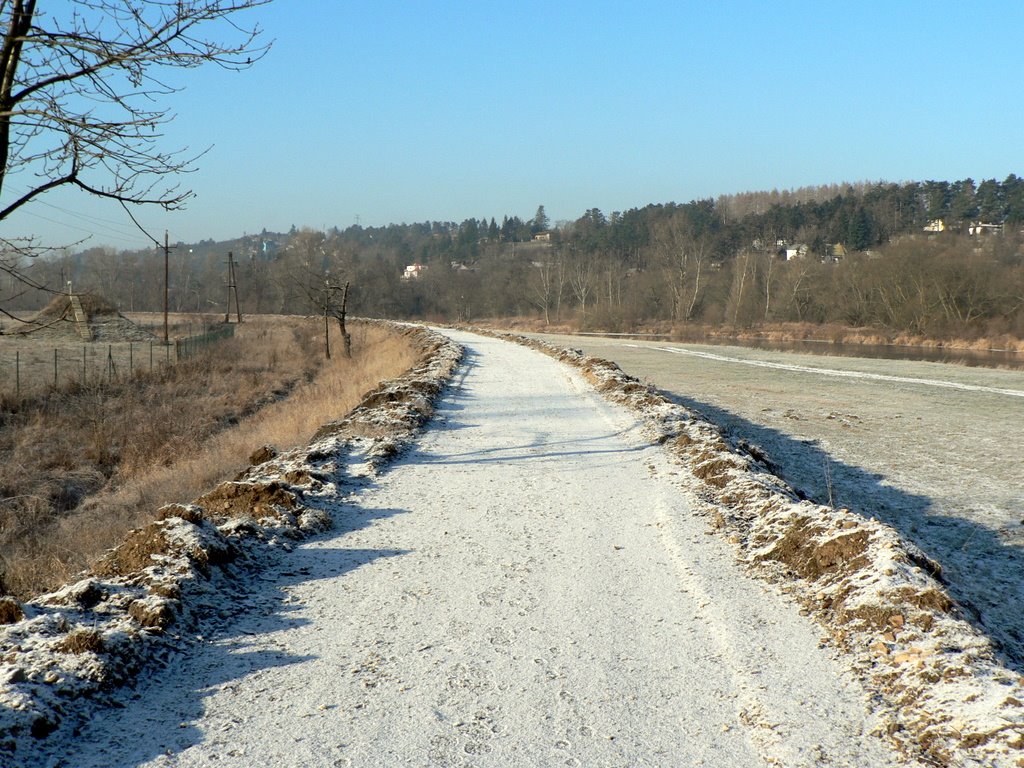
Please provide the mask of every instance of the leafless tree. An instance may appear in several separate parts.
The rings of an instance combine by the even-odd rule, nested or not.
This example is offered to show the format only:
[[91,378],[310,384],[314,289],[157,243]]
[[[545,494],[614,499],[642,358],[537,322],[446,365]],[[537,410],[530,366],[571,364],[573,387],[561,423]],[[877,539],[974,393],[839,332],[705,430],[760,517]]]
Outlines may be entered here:
[[323,232],[311,229],[303,229],[293,236],[287,247],[285,256],[280,263],[287,283],[286,292],[317,314],[322,315],[324,323],[325,357],[331,359],[330,334],[330,319],[336,320],[343,343],[343,353],[345,357],[351,357],[351,337],[346,327],[347,305],[350,283],[335,276],[339,270],[347,274],[351,266],[344,263],[343,255],[336,251],[334,242]]
[[756,257],[748,250],[744,250],[735,258],[733,266],[733,278],[728,303],[728,311],[731,316],[732,326],[739,327],[742,311],[744,324],[749,324],[751,319],[747,306],[748,300],[745,293],[745,289],[749,274],[752,280],[756,275]]
[[760,247],[756,249],[761,266],[765,303],[763,319],[767,323],[771,310],[773,295],[774,279],[776,275],[776,266],[779,260],[778,249],[778,234],[774,227],[769,225],[763,228],[759,239]]
[[529,286],[530,292],[529,299],[534,305],[543,312],[545,325],[550,324],[550,314],[553,307],[556,311],[557,320],[566,277],[565,272],[565,265],[560,251],[552,249],[546,249],[539,260],[534,262]]
[[588,299],[594,288],[597,256],[575,248],[571,251],[568,261],[569,284],[580,309],[582,321],[586,322],[587,305]]
[[707,232],[698,230],[686,217],[678,216],[656,228],[653,237],[653,259],[663,273],[672,295],[672,318],[676,321],[688,321],[692,319],[698,306],[704,287],[704,272],[711,253],[710,237]]
[[297,270],[292,270],[289,274],[293,289],[301,296],[309,309],[323,318],[324,327],[325,357],[331,360],[330,329],[330,319],[336,319],[343,344],[343,353],[345,357],[351,357],[351,338],[346,326],[347,304],[350,284],[347,280],[343,284],[328,271],[318,271],[307,264]]
[[[259,43],[260,28],[240,26],[236,19],[241,12],[266,4],[271,0],[64,0],[37,11],[37,0],[0,0],[0,222],[52,189],[68,187],[125,205],[155,205],[169,211],[181,208],[192,193],[180,186],[180,174],[191,170],[201,153],[163,147],[162,128],[175,116],[165,104],[168,97],[180,89],[165,78],[168,70],[196,68],[207,63],[231,70],[245,69],[265,54],[270,46]],[[42,248],[33,238],[0,239],[0,270],[22,281],[30,280],[15,258],[38,256]]]

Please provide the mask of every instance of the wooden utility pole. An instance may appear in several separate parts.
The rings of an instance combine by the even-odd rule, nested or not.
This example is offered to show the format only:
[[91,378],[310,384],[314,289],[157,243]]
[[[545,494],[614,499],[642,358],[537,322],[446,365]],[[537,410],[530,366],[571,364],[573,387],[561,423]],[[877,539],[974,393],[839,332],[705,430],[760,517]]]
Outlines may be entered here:
[[228,261],[227,300],[225,316],[225,323],[230,322],[231,301],[233,296],[235,304],[237,323],[241,324],[242,320],[238,296],[235,266],[232,252],[228,253]]
[[325,342],[325,358],[329,360],[331,359],[330,337],[329,329],[330,307],[329,292],[328,297],[324,304],[324,320]]
[[169,344],[168,310],[169,300],[169,238],[168,231],[165,229],[164,256],[164,279],[163,324],[163,340],[165,345]]

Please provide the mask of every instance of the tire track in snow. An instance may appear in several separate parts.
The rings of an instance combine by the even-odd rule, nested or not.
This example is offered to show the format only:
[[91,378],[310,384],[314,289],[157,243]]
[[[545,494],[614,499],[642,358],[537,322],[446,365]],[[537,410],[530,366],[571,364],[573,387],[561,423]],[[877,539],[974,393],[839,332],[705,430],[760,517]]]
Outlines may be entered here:
[[836,377],[928,386],[965,391],[970,391],[1024,398],[1024,391],[991,387],[940,380],[911,377],[904,377],[866,372],[813,367],[759,360],[744,359],[695,350],[680,348],[653,346],[643,346],[635,344],[622,344],[623,347],[638,349],[651,349],[673,354],[691,356],[722,362],[747,365],[757,367]]
[[706,626],[724,670],[728,672],[733,683],[735,720],[766,764],[787,766],[847,764],[829,743],[836,729],[846,729],[845,740],[852,745],[863,739],[871,723],[854,718],[831,698],[830,689],[837,687],[854,696],[859,687],[850,674],[842,672],[825,685],[821,682],[829,677],[829,662],[823,659],[823,646],[806,633],[790,631],[799,609],[766,597],[761,586],[742,579],[730,579],[732,552],[723,541],[710,537],[702,521],[673,514],[670,505],[661,505],[655,512],[660,541],[677,573],[682,591],[694,598],[694,621]]

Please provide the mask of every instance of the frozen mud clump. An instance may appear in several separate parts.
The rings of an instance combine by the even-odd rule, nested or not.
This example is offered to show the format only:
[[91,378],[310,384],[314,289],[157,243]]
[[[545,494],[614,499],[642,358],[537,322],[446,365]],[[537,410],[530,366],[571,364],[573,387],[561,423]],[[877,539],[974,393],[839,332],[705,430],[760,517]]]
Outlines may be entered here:
[[20,605],[11,596],[0,597],[0,625],[11,624],[20,621],[24,618],[24,613]]

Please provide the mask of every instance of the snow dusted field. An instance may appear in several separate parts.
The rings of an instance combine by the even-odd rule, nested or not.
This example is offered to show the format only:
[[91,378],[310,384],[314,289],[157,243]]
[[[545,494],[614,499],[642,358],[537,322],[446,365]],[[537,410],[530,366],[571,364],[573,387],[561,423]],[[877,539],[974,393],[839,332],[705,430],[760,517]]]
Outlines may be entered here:
[[452,334],[467,347],[466,367],[439,404],[435,420],[410,453],[335,509],[335,528],[272,563],[244,601],[245,612],[217,623],[208,637],[124,696],[124,709],[100,710],[74,739],[46,742],[31,764],[74,766],[602,765],[883,766],[899,762],[876,735],[866,692],[794,602],[746,574],[725,539],[711,535],[680,490],[678,469],[641,432],[637,418],[600,398],[578,372],[533,350],[466,334]]
[[727,433],[763,447],[786,480],[815,500],[847,507],[891,525],[942,565],[949,592],[964,606],[971,621],[1002,646],[1009,667],[1024,672],[1024,420],[1024,371],[987,369],[937,363],[817,356],[734,347],[598,339],[591,337],[542,336],[549,341],[617,362],[624,370],[656,386],[725,429]]

